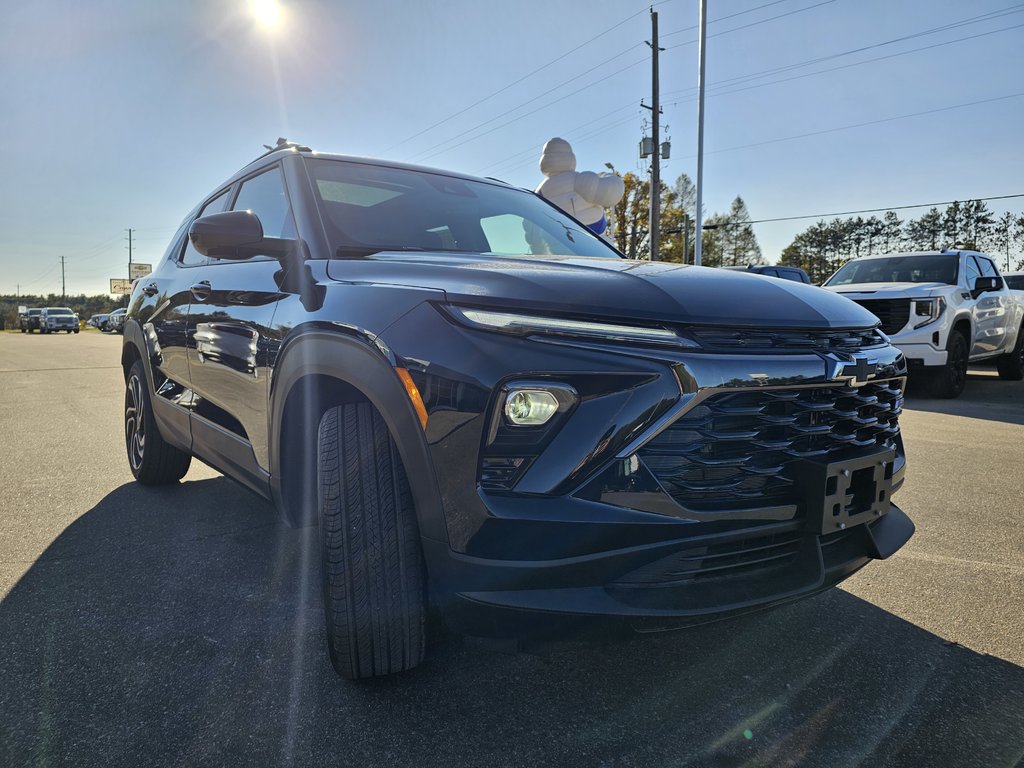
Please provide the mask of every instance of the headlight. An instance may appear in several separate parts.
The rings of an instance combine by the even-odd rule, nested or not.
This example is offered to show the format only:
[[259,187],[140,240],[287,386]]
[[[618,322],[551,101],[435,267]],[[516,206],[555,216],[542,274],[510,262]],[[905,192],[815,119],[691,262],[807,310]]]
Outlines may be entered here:
[[936,321],[943,313],[947,304],[943,297],[935,297],[926,299],[916,299],[914,302],[914,314],[917,319],[924,318],[915,324],[913,328],[917,329]]
[[541,334],[578,336],[610,340],[633,341],[699,348],[695,341],[680,336],[672,330],[659,327],[643,327],[551,317],[518,314],[495,311],[464,308],[449,305],[445,308],[456,318],[469,326],[523,336]]

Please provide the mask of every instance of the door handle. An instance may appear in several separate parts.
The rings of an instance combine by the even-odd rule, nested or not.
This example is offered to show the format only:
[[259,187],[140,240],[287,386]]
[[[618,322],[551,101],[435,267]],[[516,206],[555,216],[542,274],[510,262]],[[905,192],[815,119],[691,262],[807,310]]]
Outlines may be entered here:
[[201,301],[209,297],[212,292],[212,288],[210,283],[207,279],[196,283],[190,287],[190,291],[197,300]]
[[159,290],[156,282],[151,282],[142,289],[142,292],[147,296],[151,297],[157,294]]

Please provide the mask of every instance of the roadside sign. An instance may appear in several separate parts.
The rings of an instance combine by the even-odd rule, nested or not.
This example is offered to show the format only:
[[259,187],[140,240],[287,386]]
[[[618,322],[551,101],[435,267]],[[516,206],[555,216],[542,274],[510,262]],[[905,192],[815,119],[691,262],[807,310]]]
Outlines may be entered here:
[[152,264],[138,263],[133,262],[130,266],[130,279],[137,279],[146,276],[152,272]]
[[132,280],[113,278],[110,281],[110,293],[112,294],[123,295],[131,293]]

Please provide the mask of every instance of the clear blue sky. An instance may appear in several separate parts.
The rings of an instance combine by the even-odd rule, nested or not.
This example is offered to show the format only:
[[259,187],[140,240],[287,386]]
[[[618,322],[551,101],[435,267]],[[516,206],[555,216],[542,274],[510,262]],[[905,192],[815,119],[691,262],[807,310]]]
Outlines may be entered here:
[[[247,0],[181,2],[8,0],[0,27],[0,291],[60,292],[59,256],[65,255],[68,293],[98,293],[127,271],[126,227],[137,230],[135,260],[153,263],[187,210],[213,187],[282,135],[326,151],[408,160],[537,186],[541,144],[556,134],[573,142],[581,169],[640,170],[636,149],[650,89],[648,4],[626,0],[518,0],[514,3],[485,0],[281,0],[282,22],[271,32],[255,23]],[[705,190],[707,211],[725,210],[736,193],[744,197],[754,219],[1024,193],[1024,5],[1001,0],[709,0]],[[663,175],[694,174],[697,0],[659,2],[664,114],[674,153]],[[758,225],[755,231],[770,261],[811,221]],[[974,106],[743,148],[736,147],[1012,95]],[[987,18],[931,34],[919,34],[987,14]],[[991,207],[1024,211],[1024,198]]]

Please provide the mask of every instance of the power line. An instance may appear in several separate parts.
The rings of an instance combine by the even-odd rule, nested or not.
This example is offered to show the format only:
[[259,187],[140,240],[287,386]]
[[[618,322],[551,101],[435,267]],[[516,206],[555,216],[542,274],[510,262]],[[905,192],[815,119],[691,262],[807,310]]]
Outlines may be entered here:
[[[841,126],[784,137],[714,150],[708,154],[716,154],[789,141],[869,126],[943,112],[1016,98],[1024,96],[1024,91],[1012,94],[927,110],[849,125]],[[696,155],[689,155],[688,160]]]
[[[738,16],[743,15],[786,2],[790,2],[793,0],[773,0],[773,1],[741,11],[717,18],[713,20],[709,20],[708,24],[718,23]],[[688,27],[682,28],[665,34],[660,37],[667,38],[684,32],[696,30],[699,25],[693,25]]]
[[[889,54],[813,72],[806,73],[737,88],[729,86],[729,90],[721,89],[709,95],[715,96],[730,95],[766,86],[783,83],[872,63],[949,45],[1024,27],[1024,23],[1015,25],[933,44],[896,53]],[[692,98],[686,100],[687,102],[696,100]],[[751,76],[751,80],[757,78]],[[686,89],[690,92],[694,89]]]
[[[978,17],[971,17],[939,27],[921,31],[868,46],[771,69],[726,79],[712,84],[711,88],[717,88],[709,96],[721,96],[818,75],[958,43],[1019,28],[1024,25],[1014,25],[917,48],[794,76],[751,85],[741,88],[731,87],[774,74],[806,66],[873,48],[975,23],[979,20],[989,20],[1024,10],[1024,5],[1011,7],[1018,10],[1003,9]],[[478,173],[486,170],[502,168],[506,172],[520,168],[533,160],[521,162],[505,167],[508,162],[535,152],[535,148],[531,147],[484,167]],[[580,128],[591,126],[596,122],[627,109],[632,105],[625,105],[565,133],[569,135]],[[631,118],[612,123],[589,135],[588,139],[624,124]],[[667,93],[666,98],[676,94],[694,93],[695,87]],[[587,139],[576,138],[574,142],[581,142]],[[693,97],[685,102],[696,101]],[[672,104],[680,103],[677,98]],[[731,88],[725,91],[723,87]]]
[[[517,121],[540,110],[536,109],[515,118],[507,123],[448,147],[440,149],[445,145],[475,131],[535,102],[542,97],[552,93],[590,73],[595,69],[625,55],[641,44],[638,43],[590,67],[585,71],[558,84],[540,94],[536,95],[496,116],[474,126],[413,155],[409,159],[423,161],[444,153],[489,134],[509,123]],[[758,25],[834,2],[837,0],[823,0],[817,4],[720,32],[712,36],[716,37]],[[558,100],[574,95],[646,61],[646,57],[562,96]],[[541,108],[546,108],[558,102],[551,102]],[[669,48],[680,47],[683,43]],[[764,7],[777,3],[767,3]]]
[[[522,76],[508,84],[462,109],[425,128],[384,150],[385,154],[459,116],[484,103],[564,59],[577,51],[616,29],[644,12],[645,8],[634,13],[605,30],[552,60]],[[662,0],[661,4],[669,0]]]
[[1017,194],[981,197],[968,197],[958,200],[896,206],[808,215],[780,217],[729,223],[725,226],[736,225],[780,222],[812,219],[822,219],[834,217],[902,210],[943,206],[947,206],[957,202],[980,201],[989,201],[1024,198],[1024,193]]
[[[872,44],[803,61],[724,79],[713,84],[718,88],[730,87],[784,72],[808,66],[905,41],[971,25],[984,21],[992,20],[1024,11],[1024,4],[1010,8],[958,21]],[[982,36],[1016,28],[1012,26],[970,36],[962,37],[936,44],[849,64],[844,67],[849,67],[903,55],[944,45],[948,45]],[[675,94],[692,93],[697,89],[691,87],[670,93]],[[843,67],[820,70],[815,74],[834,71]],[[772,82],[785,82],[792,78]]]
[[[821,2],[805,7],[774,16],[761,20],[725,30],[707,36],[709,39],[756,26],[772,21],[814,9],[834,2],[837,0],[821,0]],[[696,43],[696,39],[666,47],[670,50]]]

